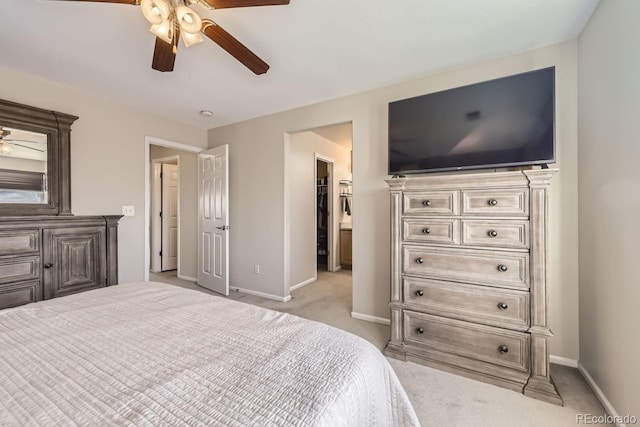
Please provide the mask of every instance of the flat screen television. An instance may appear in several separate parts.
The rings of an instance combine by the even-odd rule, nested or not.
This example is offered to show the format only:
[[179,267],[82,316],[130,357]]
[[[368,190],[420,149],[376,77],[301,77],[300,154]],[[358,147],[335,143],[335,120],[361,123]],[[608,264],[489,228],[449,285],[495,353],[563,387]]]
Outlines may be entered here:
[[554,121],[555,113],[555,67],[542,69],[389,103],[389,175],[504,167],[555,163]]

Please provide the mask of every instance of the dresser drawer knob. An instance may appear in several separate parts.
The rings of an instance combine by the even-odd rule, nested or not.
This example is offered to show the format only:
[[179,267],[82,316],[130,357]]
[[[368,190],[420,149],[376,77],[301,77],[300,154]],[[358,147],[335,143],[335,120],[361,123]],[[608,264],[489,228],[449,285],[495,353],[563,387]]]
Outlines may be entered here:
[[508,269],[507,265],[501,264],[498,266],[498,270],[502,272],[506,272]]
[[418,334],[422,334],[424,333],[424,329],[421,327],[420,327],[416,329],[416,332],[420,333]]
[[497,305],[500,310],[504,310],[508,309],[508,304],[503,302],[499,302],[501,303],[497,303],[499,304]]
[[423,264],[424,260],[423,258],[416,258],[416,263],[421,264]]
[[492,206],[496,206],[498,203],[499,202],[495,199],[490,199],[488,202],[488,204]]
[[424,234],[430,234],[430,230],[429,228],[425,228],[422,230]]
[[421,290],[419,290],[415,292],[415,295],[420,297],[424,295],[424,292]]
[[53,264],[51,263],[47,263],[42,266],[46,269],[50,269],[49,268],[53,267]]
[[505,345],[500,345],[498,348],[499,351],[504,354],[508,353],[509,350],[507,346]]
[[431,201],[429,200],[425,200],[421,203],[425,206],[431,206]]
[[493,238],[493,237],[497,237],[498,234],[497,231],[494,230],[490,230],[488,233],[489,236]]

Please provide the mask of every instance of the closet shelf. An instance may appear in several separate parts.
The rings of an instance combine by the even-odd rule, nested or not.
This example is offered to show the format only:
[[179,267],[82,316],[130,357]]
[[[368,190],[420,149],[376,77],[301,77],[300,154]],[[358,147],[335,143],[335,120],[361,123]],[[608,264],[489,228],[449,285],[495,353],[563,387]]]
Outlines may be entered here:
[[352,193],[342,193],[341,192],[340,197],[352,197]]

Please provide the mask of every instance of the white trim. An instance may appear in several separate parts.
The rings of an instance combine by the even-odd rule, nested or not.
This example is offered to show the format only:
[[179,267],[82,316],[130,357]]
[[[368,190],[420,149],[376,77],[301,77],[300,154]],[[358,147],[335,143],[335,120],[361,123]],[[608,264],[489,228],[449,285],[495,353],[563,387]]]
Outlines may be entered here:
[[289,133],[284,133],[284,151],[283,155],[284,169],[284,232],[284,272],[283,295],[290,295],[291,288],[290,287],[291,264],[290,237],[290,188],[289,181],[290,177],[289,168],[289,154],[291,143],[291,137]]
[[333,272],[337,272],[341,270],[342,269],[341,265],[337,265],[339,266],[336,266]]
[[150,271],[153,273],[161,273],[161,259],[159,252],[161,249],[159,244],[161,232],[157,224],[156,224],[161,210],[160,201],[161,201],[160,186],[158,184],[159,178],[162,168],[162,164],[158,163],[152,162],[151,192],[150,201],[151,205],[150,209],[151,213],[150,220],[150,243],[151,247],[150,264]]
[[151,205],[150,182],[150,145],[157,145],[195,153],[203,152],[203,148],[187,145],[150,136],[145,136],[145,151],[144,166],[145,186],[144,233],[144,262],[143,281],[149,281],[151,247],[150,246],[150,209]]
[[[615,419],[616,418],[621,418],[613,406],[599,387],[595,381],[586,369],[582,363],[578,362],[577,367],[579,371],[585,379],[604,408],[608,415]],[[616,423],[616,426],[621,427],[626,427],[626,424],[622,423]]]
[[369,315],[355,312],[351,312],[351,316],[352,318],[366,321],[379,324],[386,325],[390,325],[390,320],[388,319],[383,318]]
[[177,278],[188,281],[193,282],[197,282],[197,279],[189,276],[181,275],[177,275]]
[[564,357],[555,355],[550,355],[550,362],[556,364],[560,365],[574,368],[578,368],[578,364],[579,362],[577,360]]
[[301,288],[317,281],[317,276],[314,276],[314,277],[299,283],[295,285],[290,287],[290,291],[293,291],[297,289]]
[[282,302],[287,302],[291,300],[291,296],[287,295],[286,297],[282,297],[257,291],[230,286],[230,291],[239,292],[251,295],[258,296],[265,298]]

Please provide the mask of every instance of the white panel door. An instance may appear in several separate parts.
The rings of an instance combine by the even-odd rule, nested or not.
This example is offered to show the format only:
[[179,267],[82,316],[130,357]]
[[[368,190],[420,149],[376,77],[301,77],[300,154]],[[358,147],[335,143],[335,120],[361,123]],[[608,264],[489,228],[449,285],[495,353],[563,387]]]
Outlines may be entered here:
[[178,188],[179,182],[177,165],[163,164],[162,167],[162,247],[162,271],[175,270],[178,266],[178,211],[179,197]]
[[198,165],[199,215],[198,272],[198,285],[224,295],[229,295],[228,253],[229,249],[228,234],[229,230],[228,221],[228,145],[224,145],[199,154]]

